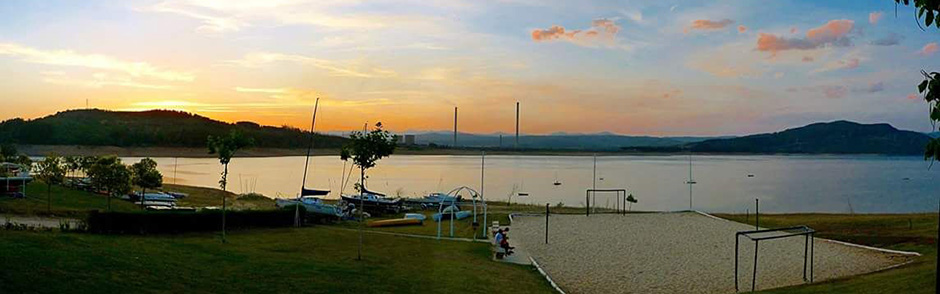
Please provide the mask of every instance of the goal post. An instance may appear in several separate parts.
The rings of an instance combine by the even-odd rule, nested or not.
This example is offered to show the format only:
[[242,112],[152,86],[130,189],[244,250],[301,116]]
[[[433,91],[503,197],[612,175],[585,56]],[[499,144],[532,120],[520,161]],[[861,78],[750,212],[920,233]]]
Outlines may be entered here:
[[626,212],[627,193],[626,189],[586,189],[585,202],[586,216],[590,216],[592,208],[596,206],[595,201],[591,201],[596,199],[596,194],[613,194],[615,201],[615,212],[618,214],[625,214]]

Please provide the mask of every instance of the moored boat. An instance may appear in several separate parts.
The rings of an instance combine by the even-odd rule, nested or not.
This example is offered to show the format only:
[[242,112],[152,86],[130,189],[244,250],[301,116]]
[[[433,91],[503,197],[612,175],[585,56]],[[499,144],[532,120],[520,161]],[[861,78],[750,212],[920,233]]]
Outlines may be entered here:
[[402,210],[402,199],[398,198],[387,198],[385,194],[365,190],[362,193],[353,195],[342,195],[341,197],[344,202],[358,207],[362,206],[363,211],[368,212],[371,214],[398,213]]

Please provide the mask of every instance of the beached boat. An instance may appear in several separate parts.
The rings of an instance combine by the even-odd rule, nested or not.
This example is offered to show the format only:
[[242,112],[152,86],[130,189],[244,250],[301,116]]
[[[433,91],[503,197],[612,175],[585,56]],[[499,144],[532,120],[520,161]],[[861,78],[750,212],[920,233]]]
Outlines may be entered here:
[[298,203],[304,206],[307,213],[333,217],[341,217],[345,214],[338,206],[325,203],[322,199],[316,196],[325,196],[329,194],[330,190],[312,189],[306,188],[306,180],[308,168],[310,164],[310,156],[313,145],[315,122],[319,98],[316,99],[311,125],[310,134],[310,143],[307,150],[300,194],[296,199],[276,199],[276,207],[285,207],[298,204]]
[[435,192],[421,198],[406,198],[403,200],[405,204],[407,204],[415,206],[419,206],[423,209],[428,209],[434,207],[436,208],[440,203],[448,203],[461,202],[463,199],[459,196],[452,196],[445,193]]
[[334,205],[326,204],[322,199],[311,196],[303,196],[298,199],[276,199],[275,203],[277,207],[281,208],[295,205],[299,203],[306,209],[307,213],[319,214],[329,216],[341,217],[343,214],[342,210],[338,207]]
[[367,222],[367,226],[372,227],[384,227],[395,226],[418,225],[422,225],[422,220],[411,218],[402,218],[398,219],[390,219],[374,221]]
[[444,213],[436,213],[431,216],[436,222],[440,222],[442,219],[447,220],[451,220],[451,214],[453,214],[453,219],[458,220],[466,218],[472,216],[472,211],[446,211],[446,209]]
[[385,197],[384,194],[366,190],[361,193],[353,195],[342,195],[341,197],[344,202],[355,205],[358,208],[361,204],[363,211],[376,214],[389,213],[399,213],[402,209],[403,200],[399,198],[394,199]]
[[[151,193],[145,193],[142,198],[146,202],[171,202],[175,203],[177,200],[174,196],[164,193],[156,192]],[[141,198],[141,192],[136,192],[129,195],[131,199],[139,202]]]

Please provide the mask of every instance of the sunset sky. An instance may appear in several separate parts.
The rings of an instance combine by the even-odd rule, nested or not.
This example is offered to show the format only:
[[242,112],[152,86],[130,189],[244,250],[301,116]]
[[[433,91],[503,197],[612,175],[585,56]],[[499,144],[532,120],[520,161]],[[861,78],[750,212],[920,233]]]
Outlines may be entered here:
[[381,121],[393,131],[446,130],[452,127],[453,106],[460,107],[460,131],[478,133],[513,132],[515,101],[522,103],[522,132],[537,134],[559,132],[610,132],[635,135],[733,135],[772,131],[814,122],[844,119],[862,122],[887,122],[904,129],[930,131],[926,103],[915,93],[922,69],[940,71],[940,28],[919,29],[910,7],[895,7],[894,1],[607,1],[364,1],[304,0],[35,1],[0,1],[0,120],[17,117],[36,118],[67,109],[90,107],[115,110],[179,109],[226,121],[248,120],[270,125],[307,127],[314,98],[321,97],[318,131],[354,130],[366,122]]

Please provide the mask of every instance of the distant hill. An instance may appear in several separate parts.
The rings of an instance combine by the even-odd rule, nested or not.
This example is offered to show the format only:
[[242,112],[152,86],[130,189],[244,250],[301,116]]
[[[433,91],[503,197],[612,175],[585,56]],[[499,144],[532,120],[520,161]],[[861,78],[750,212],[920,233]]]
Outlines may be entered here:
[[826,123],[816,123],[801,127],[789,129],[780,132],[752,135],[734,138],[707,140],[686,145],[686,149],[690,149],[694,152],[763,153],[793,153],[866,154],[905,154],[909,155],[922,154],[930,136],[918,132],[899,130],[888,124],[862,124],[846,121],[835,121]]
[[[95,109],[62,111],[53,115],[31,120],[17,118],[0,122],[0,142],[10,142],[19,144],[54,145],[116,146],[125,147],[205,147],[207,136],[224,134],[234,128],[255,139],[255,147],[278,148],[306,148],[309,144],[309,133],[296,128],[263,126],[250,122],[227,123],[180,111],[156,110],[137,112],[108,111]],[[317,134],[315,140],[315,148],[337,148],[347,140],[341,137]]]
[[[579,150],[617,150],[624,146],[658,147],[669,146],[674,146],[711,139],[716,137],[663,137],[641,136],[626,136],[607,133],[593,134],[569,134],[560,133],[548,135],[520,135],[519,142],[519,147],[529,149],[556,149]],[[504,134],[500,140],[500,134],[486,134],[488,135],[458,133],[457,147],[497,147],[510,148],[514,147],[515,135]],[[453,146],[453,133],[447,132],[430,132],[416,134],[415,140],[417,144],[433,144],[445,146]]]

